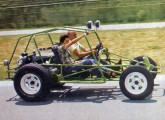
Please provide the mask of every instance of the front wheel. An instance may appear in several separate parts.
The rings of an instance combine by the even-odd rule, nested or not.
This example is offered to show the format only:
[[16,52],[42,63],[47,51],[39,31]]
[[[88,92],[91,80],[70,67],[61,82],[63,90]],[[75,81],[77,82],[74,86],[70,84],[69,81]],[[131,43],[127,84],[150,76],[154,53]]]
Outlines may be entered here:
[[141,66],[132,66],[128,68],[124,71],[123,72],[120,78],[120,88],[124,95],[129,98],[133,100],[142,100],[149,96],[152,93],[154,84],[153,78],[150,72],[145,68]]
[[51,80],[50,76],[48,72],[43,66],[35,64],[28,64],[26,65],[25,65],[18,70],[14,78],[14,87],[17,93],[20,97],[26,101],[33,102],[40,101],[44,99],[48,94],[50,92],[51,84]]

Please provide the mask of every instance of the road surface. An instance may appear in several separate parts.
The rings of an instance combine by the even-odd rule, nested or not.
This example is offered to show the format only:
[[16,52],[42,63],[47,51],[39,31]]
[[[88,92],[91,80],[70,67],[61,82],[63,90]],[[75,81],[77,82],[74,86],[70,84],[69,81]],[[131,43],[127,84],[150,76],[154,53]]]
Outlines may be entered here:
[[124,96],[121,92],[119,88],[118,82],[109,82],[102,84],[67,84],[63,87],[66,89],[54,90],[52,91],[45,101],[41,102],[32,103],[23,101],[19,96],[17,96],[12,86],[12,82],[0,82],[0,120],[165,120],[165,95],[164,97],[165,89],[165,75],[158,75],[155,80],[155,84],[153,94],[145,100],[138,101],[134,101],[130,100]]
[[[142,23],[128,24],[124,24],[108,25],[101,25],[99,29],[100,30],[118,30],[133,29],[139,29],[154,28],[161,28],[165,27],[165,22],[157,22],[155,23]],[[45,30],[49,30],[47,29],[34,29],[30,30],[23,30],[7,31],[0,31],[0,36],[11,35],[27,34],[30,34],[38,32]],[[59,33],[64,32],[66,31],[61,31],[62,30],[58,31],[55,32]],[[86,27],[82,27],[82,26],[79,28],[84,28]]]

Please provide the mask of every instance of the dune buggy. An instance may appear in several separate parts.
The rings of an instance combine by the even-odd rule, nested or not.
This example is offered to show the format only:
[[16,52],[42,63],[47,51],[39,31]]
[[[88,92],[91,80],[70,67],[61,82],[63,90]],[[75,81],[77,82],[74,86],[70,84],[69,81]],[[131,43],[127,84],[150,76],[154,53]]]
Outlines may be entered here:
[[[92,68],[78,72],[74,72],[70,74],[65,75],[63,72],[63,68],[66,66],[77,66],[72,64],[62,64],[59,59],[58,50],[53,50],[48,53],[44,52],[45,48],[38,47],[36,36],[44,35],[48,35],[51,42],[52,46],[55,45],[59,46],[52,41],[51,33],[61,30],[67,31],[71,30],[72,31],[82,32],[84,33],[88,31],[90,34],[94,34],[99,42],[101,41],[97,32],[96,31],[100,25],[100,21],[97,20],[94,25],[95,25],[94,29],[91,29],[93,25],[91,20],[87,22],[87,28],[63,27],[65,28],[55,28],[36,33],[23,36],[18,39],[10,59],[9,61],[7,60],[4,61],[4,65],[7,66],[8,77],[14,81],[14,86],[15,90],[19,96],[23,99],[27,101],[40,101],[44,99],[52,89],[65,84],[66,83],[104,83],[107,81],[119,81],[120,88],[123,94],[127,97],[133,100],[141,100],[146,98],[152,93],[154,85],[154,80],[157,74],[157,73],[161,72],[161,67],[158,67],[154,61],[150,58],[145,56],[141,56],[131,59],[109,52],[108,49],[103,46],[98,50],[98,60],[93,52],[92,53],[97,63],[96,65],[84,65],[81,67],[90,66]],[[29,38],[25,49],[17,61],[17,65],[18,66],[14,67],[10,64],[12,60],[18,45],[21,40],[24,40],[24,38]],[[117,75],[114,77],[107,78],[102,72],[101,69],[107,69],[104,67],[109,67],[111,71],[116,73]],[[26,52],[27,50],[32,40],[36,49],[31,54]],[[102,76],[98,77],[89,73],[93,69],[99,69]],[[85,36],[85,40],[90,49],[92,50],[92,47],[90,43],[87,36]],[[109,65],[100,65],[100,58],[109,63]],[[89,72],[87,78],[82,79],[83,73]],[[111,58],[109,54],[116,56],[116,58]],[[120,59],[123,63],[117,64],[117,63]],[[12,73],[14,73],[12,77],[11,76]]]

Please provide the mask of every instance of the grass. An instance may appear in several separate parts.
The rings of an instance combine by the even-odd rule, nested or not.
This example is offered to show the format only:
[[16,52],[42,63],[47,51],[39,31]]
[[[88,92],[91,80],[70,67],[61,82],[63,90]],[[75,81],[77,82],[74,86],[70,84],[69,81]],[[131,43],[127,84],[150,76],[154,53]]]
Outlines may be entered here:
[[[129,58],[135,58],[135,57],[143,55],[151,57],[158,65],[161,64],[164,71],[160,74],[164,74],[165,68],[165,54],[164,56],[165,50],[165,28],[156,28],[154,29],[147,29],[127,30],[123,30],[103,31],[98,31],[98,33],[102,41],[102,42],[105,47],[109,48],[109,51],[123,56],[127,56]],[[0,39],[0,51],[1,49],[0,56],[0,80],[4,79],[7,75],[5,71],[7,69],[3,65],[4,58],[9,60],[16,43],[17,39],[23,35],[18,35],[16,36],[1,36]],[[20,55],[24,50],[27,43],[28,39],[22,39],[18,47],[19,49],[16,50],[16,53],[13,59],[14,62],[12,62],[13,66],[16,62]],[[41,36],[36,37],[36,39],[39,46],[40,47],[46,47],[51,46],[50,42],[47,41],[49,37],[41,35],[43,36]],[[91,43],[94,47],[97,43],[96,38],[91,34],[90,33],[88,37]],[[33,43],[34,42],[31,42],[29,47],[30,47],[27,51],[30,55],[34,49],[35,51],[35,47]],[[54,42],[55,39],[57,43],[60,34],[51,34]],[[87,45],[84,38],[80,42],[86,47],[88,46]]]

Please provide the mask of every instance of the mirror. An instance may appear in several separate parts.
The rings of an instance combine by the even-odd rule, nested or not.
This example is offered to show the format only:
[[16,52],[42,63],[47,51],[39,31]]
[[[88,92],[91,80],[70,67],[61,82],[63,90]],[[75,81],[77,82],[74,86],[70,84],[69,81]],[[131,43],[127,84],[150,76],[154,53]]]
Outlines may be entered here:
[[98,28],[100,27],[100,22],[101,21],[97,20],[95,22],[95,27]]
[[93,23],[92,21],[88,21],[86,26],[87,26],[88,29],[92,29]]
[[8,60],[4,60],[4,66],[8,66],[9,64]]

